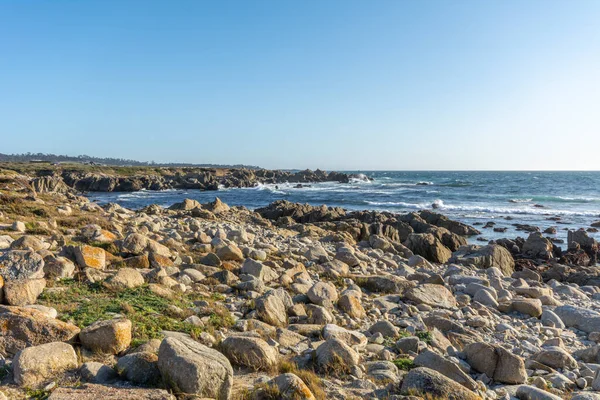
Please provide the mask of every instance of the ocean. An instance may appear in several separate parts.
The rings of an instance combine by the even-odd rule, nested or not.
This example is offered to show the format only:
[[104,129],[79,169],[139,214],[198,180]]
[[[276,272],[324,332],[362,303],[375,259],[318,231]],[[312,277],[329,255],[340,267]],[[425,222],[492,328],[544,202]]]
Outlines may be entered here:
[[[113,202],[132,209],[138,209],[153,203],[163,206],[169,206],[186,198],[207,202],[217,197],[230,205],[238,205],[253,209],[264,206],[276,200],[284,199],[289,201],[317,205],[339,206],[351,210],[380,210],[403,213],[424,209],[433,209],[451,218],[476,226],[483,234],[472,238],[472,242],[506,237],[527,236],[527,232],[517,231],[515,224],[537,225],[542,231],[549,227],[557,227],[557,234],[548,236],[566,240],[568,229],[589,228],[592,222],[600,220],[600,172],[501,172],[367,171],[346,171],[371,177],[372,180],[354,179],[348,184],[329,182],[323,183],[303,184],[301,188],[294,184],[262,185],[252,188],[231,188],[214,191],[182,190],[94,193],[87,194],[91,199],[101,204]],[[506,232],[496,232],[491,228],[482,228],[487,222],[493,222],[495,228],[506,228]],[[600,240],[600,233],[589,234]]]

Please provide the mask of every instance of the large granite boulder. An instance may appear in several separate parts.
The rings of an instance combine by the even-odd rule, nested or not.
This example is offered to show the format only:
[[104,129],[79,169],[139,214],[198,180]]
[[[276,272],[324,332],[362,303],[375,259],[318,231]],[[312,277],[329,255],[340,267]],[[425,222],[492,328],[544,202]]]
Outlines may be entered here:
[[486,269],[495,267],[501,270],[505,276],[510,276],[514,272],[515,264],[513,257],[507,249],[499,245],[493,245],[480,246],[474,245],[464,246],[454,253],[450,259],[449,262],[465,265],[472,265],[482,269]]
[[0,356],[13,355],[24,348],[57,341],[68,341],[74,338],[81,331],[77,326],[49,317],[44,313],[36,309],[23,307],[0,306]]
[[405,241],[404,245],[414,253],[423,257],[430,261],[444,264],[452,255],[451,250],[446,247],[437,237],[430,233],[416,233],[408,236],[407,240]]
[[229,361],[224,355],[189,338],[182,336],[178,337],[168,337],[161,342],[158,355],[158,366],[165,382],[177,392],[212,398],[219,400],[228,400],[231,394],[233,382],[233,370]]
[[13,363],[13,369],[14,379],[17,384],[24,387],[34,388],[45,383],[50,379],[68,370],[76,368],[78,364],[76,353],[71,345],[63,342],[53,342],[37,346],[25,348],[15,355]]

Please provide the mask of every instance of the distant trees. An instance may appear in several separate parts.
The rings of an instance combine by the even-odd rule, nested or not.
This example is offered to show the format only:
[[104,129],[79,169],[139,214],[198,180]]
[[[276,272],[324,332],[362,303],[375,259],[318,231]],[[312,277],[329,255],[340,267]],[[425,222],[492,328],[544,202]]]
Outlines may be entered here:
[[238,164],[234,165],[208,164],[180,163],[157,163],[154,161],[149,162],[120,158],[109,158],[95,157],[87,155],[70,156],[66,155],[59,155],[43,153],[34,153],[28,152],[23,154],[4,154],[0,153],[0,162],[21,162],[42,161],[54,163],[59,162],[91,163],[114,166],[144,166],[167,167],[215,167],[238,168],[261,169],[257,166],[251,166]]

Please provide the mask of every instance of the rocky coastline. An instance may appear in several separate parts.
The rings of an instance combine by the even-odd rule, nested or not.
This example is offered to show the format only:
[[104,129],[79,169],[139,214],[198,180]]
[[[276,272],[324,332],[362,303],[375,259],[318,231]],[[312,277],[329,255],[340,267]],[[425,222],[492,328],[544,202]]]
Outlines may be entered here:
[[118,167],[68,164],[62,165],[15,163],[0,163],[0,170],[14,171],[29,179],[36,192],[64,192],[73,190],[79,193],[88,192],[128,192],[144,190],[194,189],[201,190],[217,190],[221,187],[251,187],[261,184],[333,182],[348,183],[353,176],[345,173],[305,170],[296,172],[277,170],[237,168],[210,168],[188,167],[175,168],[167,167]]
[[155,205],[132,211],[115,204],[98,205],[75,193],[90,190],[121,190],[191,184],[207,190],[216,184],[242,186],[246,184],[350,179],[348,175],[321,172],[289,173],[238,170],[190,175],[164,172],[147,179],[132,171],[102,175],[99,171],[31,171],[2,169],[0,177],[0,398],[99,399],[420,399],[570,399],[577,400],[600,399],[600,279],[597,266],[599,246],[584,230],[571,231],[563,248],[533,229],[526,237],[497,240],[480,246],[468,244],[467,238],[481,233],[475,228],[428,210],[406,214],[348,210],[278,201],[257,210],[229,206],[218,199],[205,205],[189,199],[166,208]]

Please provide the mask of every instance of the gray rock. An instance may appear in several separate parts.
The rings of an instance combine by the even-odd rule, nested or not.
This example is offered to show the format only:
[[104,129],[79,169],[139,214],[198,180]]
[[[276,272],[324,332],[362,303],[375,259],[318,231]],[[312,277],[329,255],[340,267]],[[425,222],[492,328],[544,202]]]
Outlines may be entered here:
[[261,370],[270,371],[274,369],[278,362],[278,354],[277,350],[262,339],[257,337],[235,336],[230,336],[221,343],[221,349],[224,355],[234,364],[247,367],[256,370]]
[[526,385],[522,385],[517,388],[516,397],[521,400],[562,400],[562,398],[556,395],[550,393],[544,390],[531,386]]
[[429,368],[420,367],[411,370],[404,378],[400,391],[403,395],[419,396],[423,397],[430,396],[434,398],[442,398],[452,400],[480,400],[480,396],[456,382],[448,378],[442,374]]
[[446,359],[434,352],[427,349],[419,354],[414,360],[415,364],[420,367],[425,367],[436,371],[471,390],[476,390],[477,385],[473,379],[467,374],[456,364]]
[[584,308],[567,305],[557,307],[554,312],[562,321],[566,326],[578,329],[588,333],[600,331],[600,313]]
[[161,376],[157,363],[158,359],[157,355],[149,352],[136,352],[120,358],[117,364],[117,369],[120,376],[127,380],[137,384],[153,384],[155,385],[160,382]]
[[423,304],[436,307],[447,308],[453,308],[457,305],[456,300],[451,292],[445,287],[441,285],[425,283],[427,284],[422,284],[407,290],[404,296],[407,299],[417,304]]
[[24,349],[17,353],[13,361],[13,368],[14,380],[19,386],[35,388],[45,383],[50,379],[66,371],[77,367],[77,356],[72,346],[66,343],[60,342],[53,342]]
[[79,370],[80,375],[84,381],[94,383],[107,383],[113,381],[118,378],[117,372],[112,368],[99,362],[87,362],[82,365]]
[[514,260],[510,252],[500,245],[492,245],[482,246],[471,245],[467,246],[463,246],[457,251],[453,253],[452,257],[449,262],[466,265],[472,265],[484,269],[496,267],[500,269],[505,276],[510,276],[514,271]]
[[6,281],[21,279],[39,279],[44,278],[44,259],[38,254],[30,251],[14,250],[0,254],[0,265],[4,266],[0,270],[0,276]]
[[336,370],[336,371],[345,370],[349,371],[350,368],[358,365],[360,358],[358,353],[342,341],[335,338],[331,338],[322,343],[316,350],[316,358],[317,364],[321,369],[326,371],[331,370],[331,371]]
[[183,337],[167,337],[160,345],[158,357],[158,367],[167,384],[179,392],[198,395],[202,397],[211,397],[220,400],[228,400],[231,394],[233,382],[233,370],[229,361],[224,355],[189,338]]

